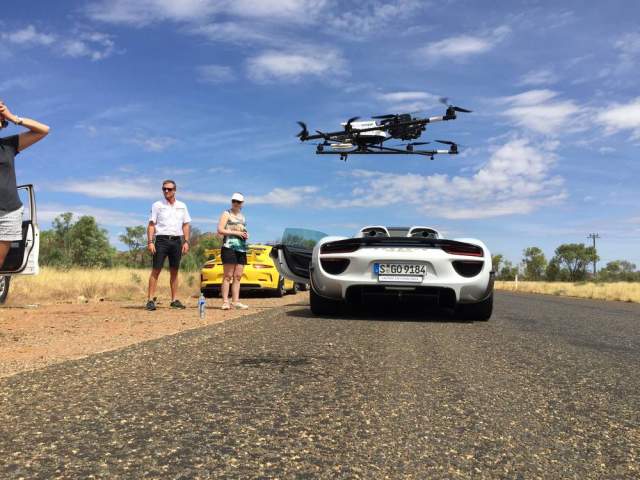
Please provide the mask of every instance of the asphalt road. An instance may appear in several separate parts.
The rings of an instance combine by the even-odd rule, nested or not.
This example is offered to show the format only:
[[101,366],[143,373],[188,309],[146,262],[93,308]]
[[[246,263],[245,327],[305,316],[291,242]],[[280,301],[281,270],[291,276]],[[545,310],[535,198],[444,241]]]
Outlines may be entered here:
[[640,478],[640,305],[503,293],[497,294],[494,317],[487,323],[459,323],[442,312],[427,317],[408,311],[391,313],[377,311],[335,319],[314,318],[304,304],[267,312],[2,380],[0,384],[0,478],[414,478],[597,479],[603,478]]

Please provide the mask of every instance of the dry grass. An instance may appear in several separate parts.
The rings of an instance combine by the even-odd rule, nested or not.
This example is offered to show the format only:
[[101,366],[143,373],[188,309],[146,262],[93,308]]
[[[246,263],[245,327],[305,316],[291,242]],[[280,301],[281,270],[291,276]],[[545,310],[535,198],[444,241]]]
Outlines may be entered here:
[[540,282],[518,281],[517,290],[515,282],[509,281],[496,281],[495,287],[502,290],[515,291],[530,293],[538,293],[562,296],[631,302],[640,302],[640,283],[622,282],[602,283],[584,282],[576,283],[554,282]]
[[[142,301],[146,298],[149,270],[144,270],[124,268],[104,269],[82,269],[60,270],[49,268],[43,268],[38,276],[19,276],[13,277],[9,294],[9,303],[48,303],[90,301],[111,300],[137,300]],[[185,298],[199,293],[199,272],[190,273],[180,272],[180,297]],[[169,287],[169,274],[167,269],[160,276],[158,285],[157,296],[161,298],[166,298],[170,296]]]

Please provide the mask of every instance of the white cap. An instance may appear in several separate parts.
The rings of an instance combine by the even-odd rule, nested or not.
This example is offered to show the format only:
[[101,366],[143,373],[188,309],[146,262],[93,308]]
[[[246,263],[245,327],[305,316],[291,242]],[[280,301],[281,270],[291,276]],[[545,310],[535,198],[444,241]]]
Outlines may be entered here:
[[244,202],[244,196],[240,193],[237,192],[233,194],[231,198],[232,202],[234,200],[241,202]]

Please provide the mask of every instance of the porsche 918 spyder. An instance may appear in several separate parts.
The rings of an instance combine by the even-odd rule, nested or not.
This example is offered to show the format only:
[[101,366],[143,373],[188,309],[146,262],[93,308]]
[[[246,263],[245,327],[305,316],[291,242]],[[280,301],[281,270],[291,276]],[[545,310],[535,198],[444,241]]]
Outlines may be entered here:
[[490,251],[482,241],[470,238],[445,239],[433,228],[419,226],[405,227],[366,226],[351,238],[328,236],[323,233],[304,229],[286,229],[280,243],[273,248],[271,254],[276,266],[283,276],[297,282],[310,284],[310,304],[312,312],[319,315],[337,313],[344,303],[362,303],[370,297],[388,297],[396,301],[408,297],[421,298],[444,307],[454,308],[458,316],[470,320],[487,321],[492,315],[494,275]]

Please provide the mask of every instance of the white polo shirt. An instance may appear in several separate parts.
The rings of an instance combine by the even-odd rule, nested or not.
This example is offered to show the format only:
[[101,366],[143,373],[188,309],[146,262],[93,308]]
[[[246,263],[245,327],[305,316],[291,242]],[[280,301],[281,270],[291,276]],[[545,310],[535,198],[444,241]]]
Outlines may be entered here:
[[166,199],[155,202],[152,206],[151,213],[149,221],[154,223],[156,228],[156,235],[182,236],[183,232],[182,228],[184,224],[192,222],[186,204],[177,200],[171,205]]

